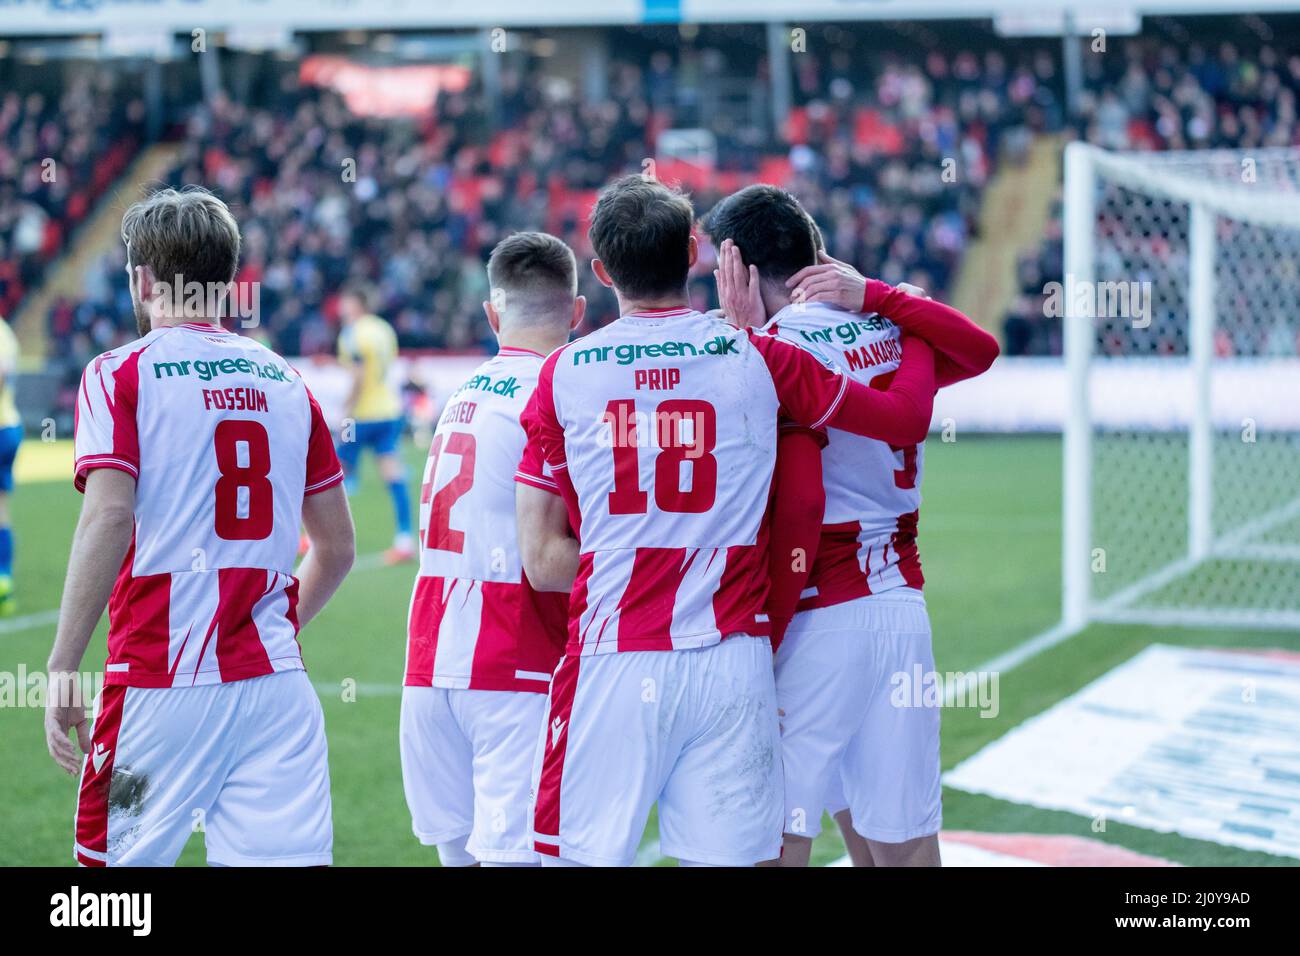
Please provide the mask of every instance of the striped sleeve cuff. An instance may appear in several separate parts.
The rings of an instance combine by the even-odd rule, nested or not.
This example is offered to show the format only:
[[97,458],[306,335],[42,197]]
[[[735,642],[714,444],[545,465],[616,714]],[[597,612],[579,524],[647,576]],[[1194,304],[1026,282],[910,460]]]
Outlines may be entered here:
[[558,484],[546,478],[521,471],[517,471],[515,475],[515,482],[523,484],[553,493],[558,495],[560,491]]
[[308,496],[322,492],[340,483],[344,480],[344,471],[341,469],[326,479],[309,484],[304,487],[304,496]]
[[103,468],[120,470],[138,479],[139,471],[137,464],[126,459],[110,455],[87,455],[77,460],[74,469],[74,485],[77,491],[84,493],[87,475],[93,470]]
[[839,388],[834,398],[822,416],[809,427],[813,429],[819,429],[825,426],[830,419],[834,416],[843,402],[847,391],[849,381],[848,376],[843,373],[839,373],[840,383]]

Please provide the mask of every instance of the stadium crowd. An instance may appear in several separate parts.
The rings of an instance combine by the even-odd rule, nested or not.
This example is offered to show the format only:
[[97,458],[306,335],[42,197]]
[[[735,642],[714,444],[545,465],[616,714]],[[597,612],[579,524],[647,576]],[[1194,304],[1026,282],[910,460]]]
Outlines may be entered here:
[[47,266],[62,250],[69,235],[91,210],[95,201],[123,170],[140,140],[143,117],[143,101],[122,93],[112,70],[76,77],[56,100],[37,92],[9,91],[0,96],[0,315],[8,316],[40,278]]
[[[1248,50],[1233,43],[1176,43],[1139,37],[1124,41],[1121,58],[1086,57],[1087,83],[1076,122],[1078,136],[1105,148],[1115,150],[1252,149],[1300,145],[1300,127],[1297,123],[1297,95],[1300,91],[1300,54],[1267,43]],[[1061,320],[1044,310],[1044,286],[1064,280],[1062,206],[1058,200],[1040,246],[1022,256],[1018,268],[1019,291],[1003,328],[1006,355],[1054,355],[1062,352]],[[1153,353],[1182,355],[1187,349],[1186,322],[1168,310],[1152,316],[1152,327],[1139,336],[1119,322],[1106,323],[1097,342],[1103,354]],[[1278,335],[1278,329],[1249,322],[1234,323],[1234,335],[1220,333],[1216,347],[1221,354],[1296,354],[1300,349],[1300,325],[1292,324],[1289,335]]]
[[[767,70],[752,49],[721,48],[674,57],[662,49],[609,64],[608,97],[586,104],[575,85],[544,74],[545,62],[522,55],[506,59],[499,98],[491,103],[477,77],[464,92],[446,92],[423,119],[381,119],[353,115],[334,92],[304,85],[292,70],[256,106],[222,97],[193,106],[179,127],[179,155],[167,181],[204,183],[230,201],[246,230],[240,281],[258,283],[259,334],[287,355],[328,352],[337,332],[337,294],[346,281],[365,280],[378,291],[378,311],[396,327],[403,348],[473,349],[488,343],[480,305],[486,295],[484,257],[501,236],[520,228],[546,228],[589,256],[583,220],[598,187],[617,173],[642,169],[662,130],[704,120],[699,91],[710,84]],[[717,165],[707,171],[660,160],[659,177],[683,180],[703,212],[729,190],[755,178],[781,182],[799,195],[822,227],[830,253],[890,282],[908,281],[941,294],[950,287],[966,244],[977,229],[981,192],[999,162],[1016,161],[1037,133],[1065,129],[1111,149],[1148,149],[1295,144],[1296,91],[1300,86],[1300,57],[1273,46],[1202,45],[1141,37],[1118,40],[1120,56],[1085,56],[1085,86],[1078,117],[1065,116],[1058,48],[1050,42],[996,41],[950,56],[874,48],[855,51],[853,31],[827,26],[809,49],[831,51],[792,57],[795,103],[778,138],[749,114],[723,111],[708,121],[717,143]],[[116,248],[88,275],[81,299],[56,301],[50,315],[53,347],[70,369],[132,333],[122,251]],[[1021,290],[1003,328],[1007,354],[1057,354],[1061,348],[1059,320],[1043,314],[1043,285],[1061,277],[1059,202],[1040,249],[1020,261]],[[25,199],[21,186],[0,189],[0,244],[31,246],[33,205],[52,221],[76,221],[59,213],[53,189]],[[59,135],[79,136],[86,151],[120,139],[129,126],[130,106],[110,124],[69,124]],[[582,269],[591,323],[600,324],[615,315],[613,297]],[[700,307],[712,306],[713,250],[703,248],[693,292]],[[67,94],[95,111],[90,91]],[[26,219],[11,210],[25,201]],[[1109,347],[1127,348],[1121,335]]]
[[[599,186],[622,171],[641,169],[659,131],[677,124],[693,85],[676,82],[664,57],[654,53],[643,62],[615,61],[610,67],[608,99],[596,105],[583,103],[574,88],[546,81],[536,63],[506,68],[495,115],[480,85],[443,96],[427,120],[354,117],[334,92],[307,87],[287,72],[270,103],[254,107],[223,97],[194,107],[184,126],[178,159],[167,181],[205,183],[230,200],[245,225],[245,250],[239,280],[259,283],[259,332],[289,355],[328,351],[336,333],[336,292],[349,280],[368,280],[379,292],[379,311],[394,324],[403,347],[472,348],[486,343],[480,305],[487,293],[482,266],[486,253],[506,232],[546,227],[587,255],[584,216]],[[798,192],[823,228],[830,252],[890,281],[909,281],[940,292],[948,286],[978,213],[980,192],[1003,148],[1022,149],[1030,131],[1059,125],[1052,57],[1040,54],[1014,66],[998,51],[913,62],[889,53],[857,58],[842,49],[825,58],[798,57],[793,108],[781,143],[770,145],[760,124],[730,120],[716,127],[718,165],[708,172],[665,163],[658,174],[686,182],[702,210],[745,181],[776,178]],[[70,368],[132,331],[122,250],[112,250],[92,272],[81,300],[54,303],[51,338]],[[584,271],[582,283],[596,325],[614,316],[613,296]],[[703,250],[695,292],[700,306],[712,305],[712,249]],[[708,59],[717,72],[740,70],[738,55]],[[934,175],[947,157],[951,173]]]

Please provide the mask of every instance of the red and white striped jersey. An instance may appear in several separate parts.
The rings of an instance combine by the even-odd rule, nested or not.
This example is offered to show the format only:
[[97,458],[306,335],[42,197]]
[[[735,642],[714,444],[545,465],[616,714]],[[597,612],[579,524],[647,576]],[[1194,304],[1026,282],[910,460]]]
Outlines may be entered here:
[[809,354],[762,333],[746,331],[686,308],[630,314],[548,356],[523,423],[540,452],[532,457],[548,463],[580,529],[580,562],[570,607],[568,653],[586,655],[628,650],[676,650],[710,645],[734,633],[766,634],[767,516],[773,480],[778,421],[781,415],[807,427],[821,427],[838,409],[848,381]]
[[420,567],[410,606],[405,684],[411,686],[547,692],[550,677],[562,653],[569,595],[534,591],[523,572],[518,545],[515,511],[515,476],[526,439],[519,417],[535,388],[543,356],[524,349],[502,348],[497,356],[486,362],[449,398],[435,431],[424,473],[421,507]]
[[303,498],[339,483],[343,475],[322,412],[300,377],[281,357],[254,341],[214,326],[187,324],[155,330],[131,343],[98,356],[87,366],[81,381],[75,425],[75,484],[84,491],[87,473],[98,468],[118,469],[136,477],[135,531],[110,600],[106,683],[142,687],[188,686],[238,680],[303,667],[297,636],[297,580],[292,573],[297,554]]
[[[826,502],[819,548],[799,610],[832,605],[898,587],[922,588],[923,580],[916,541],[924,444],[898,446],[832,428],[822,457]],[[881,389],[887,388],[901,360],[901,331],[895,324],[882,316],[849,312],[821,303],[786,306],[770,321],[765,330],[804,349],[858,381]]]

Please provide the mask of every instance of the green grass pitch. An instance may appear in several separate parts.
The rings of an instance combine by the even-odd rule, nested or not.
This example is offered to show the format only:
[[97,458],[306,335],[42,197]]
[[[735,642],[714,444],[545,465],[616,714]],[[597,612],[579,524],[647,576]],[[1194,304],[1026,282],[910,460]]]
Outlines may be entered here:
[[[1052,625],[1059,614],[1060,518],[1060,441],[1054,437],[993,438],[962,436],[954,443],[928,442],[920,540],[939,671],[967,671]],[[372,563],[353,573],[327,609],[301,636],[309,672],[322,694],[328,729],[334,804],[335,862],[339,865],[435,865],[436,854],[412,837],[400,779],[397,732],[405,621],[413,566],[381,567]],[[972,709],[949,709],[943,716],[943,762],[945,769],[1135,654],[1149,643],[1267,647],[1287,642],[1287,635],[1097,626],[1001,677],[1001,713],[987,720]],[[5,706],[0,715],[0,865],[71,865],[72,820],[77,785],[46,756],[40,710]],[[68,481],[20,485],[12,499],[17,553],[18,619],[0,623],[0,673],[43,669],[55,626],[24,618],[56,608],[80,499]],[[1104,833],[1093,833],[1090,819],[947,790],[944,796],[945,826],[955,829],[1073,834],[1093,837],[1187,864],[1264,865],[1284,862],[1275,857],[1110,823]],[[361,556],[381,552],[391,537],[391,515],[383,488],[369,461],[353,501]],[[832,825],[815,845],[814,863],[827,863],[844,852]],[[84,669],[103,666],[103,623]],[[181,862],[202,864],[202,838],[191,838]],[[413,501],[423,451],[410,448]],[[356,701],[344,701],[344,681],[356,682]],[[657,846],[652,819],[646,845]]]

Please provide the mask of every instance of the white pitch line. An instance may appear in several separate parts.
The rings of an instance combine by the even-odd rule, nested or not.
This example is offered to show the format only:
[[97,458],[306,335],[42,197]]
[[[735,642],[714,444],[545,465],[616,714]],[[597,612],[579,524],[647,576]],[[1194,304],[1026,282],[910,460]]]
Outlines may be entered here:
[[[952,706],[956,698],[966,700],[970,691],[978,683],[980,673],[1005,673],[1069,639],[1083,629],[1058,624],[964,674],[962,680],[948,685],[945,691],[945,706]],[[1182,557],[1103,601],[1096,607],[1091,622],[1106,622],[1108,616],[1120,617],[1124,609],[1143,597],[1185,574],[1200,562]],[[1300,515],[1300,496],[1269,511],[1245,525],[1221,536],[1211,547],[1210,557],[1231,553],[1233,549],[1248,545],[1252,539]],[[1288,619],[1277,622],[1273,626],[1292,627],[1292,622]],[[1185,623],[1189,625],[1197,623],[1189,616]],[[1250,622],[1242,622],[1242,626],[1250,626]],[[1253,622],[1258,626],[1265,622]]]
[[952,706],[957,699],[968,700],[970,691],[977,685],[981,674],[996,673],[1000,675],[1017,667],[1041,653],[1062,643],[1078,633],[1081,629],[1058,624],[1053,627],[1034,636],[1005,652],[964,673],[960,681],[949,683],[945,690],[944,706]]
[[58,609],[53,609],[17,616],[7,619],[0,619],[0,634],[16,633],[57,622],[59,615]]

